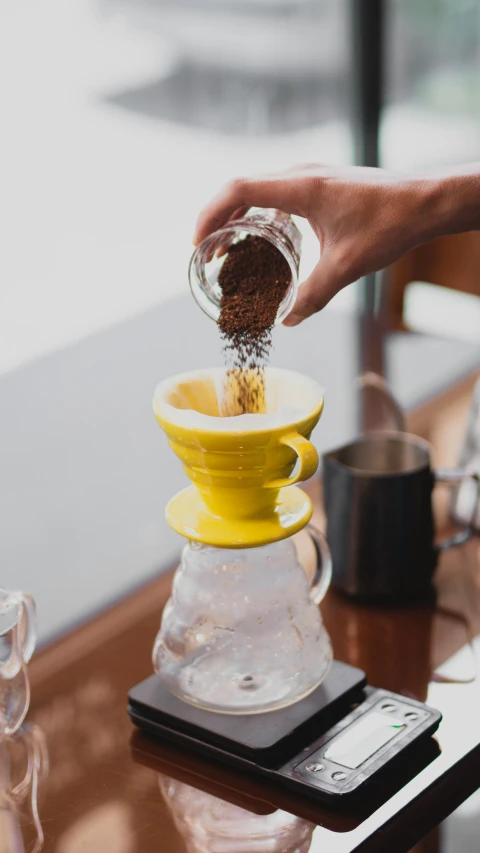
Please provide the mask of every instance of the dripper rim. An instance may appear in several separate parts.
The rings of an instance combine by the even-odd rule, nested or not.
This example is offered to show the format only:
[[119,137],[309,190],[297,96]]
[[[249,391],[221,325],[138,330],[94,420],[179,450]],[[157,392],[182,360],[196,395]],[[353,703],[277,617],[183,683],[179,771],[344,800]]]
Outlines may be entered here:
[[[271,433],[278,429],[283,431],[289,427],[296,428],[299,424],[312,418],[320,417],[324,407],[324,390],[318,382],[309,376],[287,368],[269,367],[264,368],[266,375],[277,374],[287,374],[291,377],[308,383],[317,390],[317,402],[309,409],[296,416],[268,425],[259,425],[257,420],[265,417],[267,413],[251,413],[240,415],[222,417],[214,415],[208,415],[191,408],[200,418],[208,419],[208,425],[187,427],[171,417],[168,410],[176,411],[175,407],[160,398],[160,394],[164,394],[167,388],[174,390],[174,386],[197,377],[214,379],[221,375],[225,375],[226,368],[218,366],[207,368],[201,368],[176,374],[161,381],[155,388],[152,403],[156,418],[177,427],[190,428],[198,432],[210,433],[215,432],[226,435],[230,435],[246,433]],[[214,421],[221,421],[224,426],[216,429],[214,425]],[[237,424],[240,417],[242,419],[241,427]],[[248,425],[244,423],[244,418],[249,420]],[[231,423],[232,430],[226,426]]]

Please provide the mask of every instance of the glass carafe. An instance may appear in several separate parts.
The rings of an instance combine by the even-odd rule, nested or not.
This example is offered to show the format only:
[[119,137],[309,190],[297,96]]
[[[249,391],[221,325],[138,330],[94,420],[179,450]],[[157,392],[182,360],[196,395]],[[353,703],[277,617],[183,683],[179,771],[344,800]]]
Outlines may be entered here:
[[316,549],[317,565],[312,586],[299,560],[293,538],[288,538],[259,547],[230,549],[189,542],[184,548],[181,563],[175,575],[171,597],[165,608],[153,652],[154,669],[175,695],[189,703],[208,710],[243,714],[274,710],[292,704],[310,693],[325,677],[333,660],[330,639],[323,625],[318,605],[324,596],[331,579],[331,559],[325,540],[316,530],[308,528]]

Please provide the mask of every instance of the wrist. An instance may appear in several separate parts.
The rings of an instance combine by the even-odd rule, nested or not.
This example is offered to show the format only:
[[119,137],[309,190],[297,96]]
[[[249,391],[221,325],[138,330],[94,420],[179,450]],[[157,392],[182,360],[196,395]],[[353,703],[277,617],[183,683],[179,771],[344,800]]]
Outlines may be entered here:
[[416,178],[409,181],[407,190],[409,197],[408,225],[410,236],[411,248],[421,245],[439,237],[446,233],[447,224],[450,217],[450,202],[445,198],[445,194],[442,190],[442,180],[433,178]]
[[465,231],[480,229],[480,174],[477,167],[474,171],[451,170],[447,175],[410,180],[414,213],[412,220],[414,230],[417,236],[416,243],[418,245],[440,237]]

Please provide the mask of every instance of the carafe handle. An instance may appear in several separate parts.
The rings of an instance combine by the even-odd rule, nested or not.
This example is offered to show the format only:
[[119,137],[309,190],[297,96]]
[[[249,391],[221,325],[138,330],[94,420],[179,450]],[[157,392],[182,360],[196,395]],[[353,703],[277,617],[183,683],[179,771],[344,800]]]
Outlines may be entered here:
[[326,538],[314,525],[308,524],[307,529],[315,548],[317,561],[316,568],[312,582],[310,593],[310,597],[315,604],[319,605],[324,598],[332,579],[332,560],[330,550]]

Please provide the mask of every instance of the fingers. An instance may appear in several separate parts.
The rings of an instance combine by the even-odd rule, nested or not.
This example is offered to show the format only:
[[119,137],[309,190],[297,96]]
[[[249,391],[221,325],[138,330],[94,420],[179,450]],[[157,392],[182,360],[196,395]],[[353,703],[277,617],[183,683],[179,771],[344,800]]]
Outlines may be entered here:
[[296,302],[291,312],[284,321],[284,325],[291,327],[297,325],[307,318],[324,308],[328,303],[346,284],[350,283],[344,276],[340,274],[336,264],[334,255],[327,250],[309,277],[300,287]]
[[229,218],[229,222],[241,218],[248,212],[249,208],[248,206],[243,206],[238,208],[233,212]]
[[308,180],[308,175],[293,176],[286,174],[281,176],[275,175],[249,179],[237,178],[225,185],[219,193],[202,211],[197,221],[194,240],[196,245],[211,233],[224,225],[239,209],[244,212],[251,207],[275,208],[299,215],[304,215],[305,203],[305,196]]
[[[245,207],[238,208],[231,214],[227,221],[226,225],[235,220],[242,218],[249,210],[248,206],[243,206]],[[215,257],[219,258],[223,256],[228,252],[229,246],[223,244],[217,248],[215,252]]]
[[224,186],[220,191],[205,208],[201,211],[196,224],[194,239],[194,244],[197,245],[206,237],[211,233],[225,225],[236,213],[238,209],[248,208],[249,204],[246,199],[248,193],[247,182],[240,179],[235,179]]

